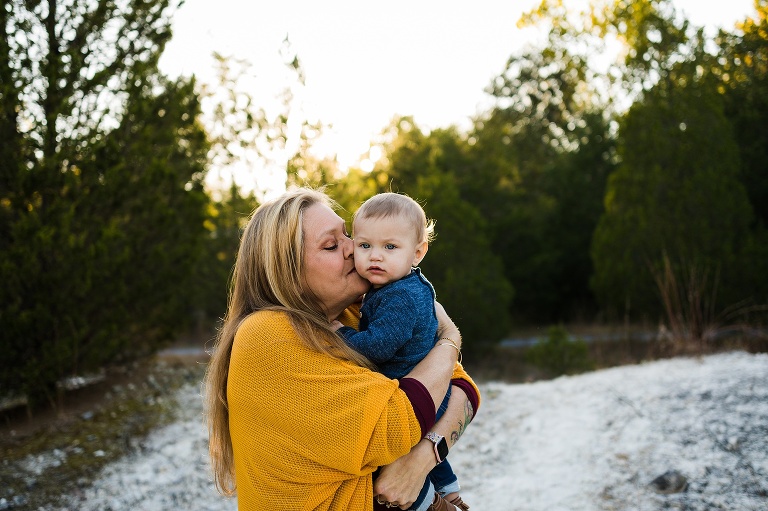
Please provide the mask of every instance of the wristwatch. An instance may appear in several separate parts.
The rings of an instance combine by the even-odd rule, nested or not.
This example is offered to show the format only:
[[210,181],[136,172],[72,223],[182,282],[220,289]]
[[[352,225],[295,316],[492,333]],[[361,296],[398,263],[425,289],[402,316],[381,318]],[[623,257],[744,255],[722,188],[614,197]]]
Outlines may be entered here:
[[436,459],[438,464],[442,462],[446,458],[448,454],[448,449],[447,442],[444,437],[434,432],[428,432],[425,438],[430,441],[434,444],[434,448]]

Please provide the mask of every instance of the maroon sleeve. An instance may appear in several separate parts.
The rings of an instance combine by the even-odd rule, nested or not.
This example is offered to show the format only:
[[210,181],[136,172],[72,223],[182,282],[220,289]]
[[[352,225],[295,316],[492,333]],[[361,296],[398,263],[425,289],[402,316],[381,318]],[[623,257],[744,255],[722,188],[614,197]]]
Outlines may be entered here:
[[475,387],[465,380],[461,379],[451,379],[451,384],[460,388],[466,395],[472,406],[473,410],[473,414],[476,415],[478,410],[479,402],[479,397],[475,388]]
[[436,413],[433,400],[426,388],[421,382],[415,379],[404,377],[399,380],[400,387],[406,394],[412,405],[422,431],[422,437],[428,433],[434,425]]

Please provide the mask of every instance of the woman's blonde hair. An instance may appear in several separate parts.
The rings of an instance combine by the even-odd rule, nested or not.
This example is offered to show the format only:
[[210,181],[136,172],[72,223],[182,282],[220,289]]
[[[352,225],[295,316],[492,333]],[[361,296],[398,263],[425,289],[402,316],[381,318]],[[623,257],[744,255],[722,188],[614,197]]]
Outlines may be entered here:
[[335,203],[321,190],[299,188],[261,205],[253,213],[243,232],[231,282],[228,309],[222,326],[218,333],[207,369],[204,384],[204,398],[209,436],[209,451],[216,487],[224,495],[234,495],[235,481],[233,452],[229,429],[229,415],[227,399],[227,383],[232,347],[237,330],[243,320],[253,312],[261,310],[275,310],[285,312],[292,326],[302,340],[315,350],[368,367],[372,366],[367,359],[353,350],[332,330],[325,311],[304,283],[304,244],[303,219],[305,210],[316,203],[335,208]]

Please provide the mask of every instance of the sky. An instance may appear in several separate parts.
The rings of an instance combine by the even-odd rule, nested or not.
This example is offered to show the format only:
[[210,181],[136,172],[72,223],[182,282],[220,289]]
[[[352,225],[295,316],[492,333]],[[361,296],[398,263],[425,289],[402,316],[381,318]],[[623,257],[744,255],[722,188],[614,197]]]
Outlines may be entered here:
[[[372,141],[396,115],[412,115],[419,126],[427,130],[451,125],[468,126],[470,118],[485,109],[489,100],[483,89],[502,72],[509,56],[518,51],[536,35],[515,27],[521,14],[539,4],[539,0],[476,0],[470,3],[453,0],[389,0],[385,2],[362,2],[358,0],[287,0],[266,2],[257,0],[187,0],[173,18],[173,37],[160,62],[161,70],[171,76],[195,74],[201,82],[214,82],[212,52],[250,61],[255,78],[254,96],[270,103],[287,83],[279,49],[287,35],[306,73],[306,84],[299,99],[305,117],[331,126],[325,129],[321,151],[337,155],[342,168],[358,163]],[[675,0],[675,4],[696,25],[731,27],[754,11],[752,0]]]

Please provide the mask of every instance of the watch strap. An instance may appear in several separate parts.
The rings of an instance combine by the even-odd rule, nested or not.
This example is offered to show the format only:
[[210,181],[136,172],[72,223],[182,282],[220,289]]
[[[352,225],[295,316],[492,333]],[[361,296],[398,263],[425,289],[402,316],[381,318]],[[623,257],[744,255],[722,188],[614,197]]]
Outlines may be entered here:
[[435,455],[438,464],[443,461],[444,457],[441,457],[438,447],[440,445],[441,441],[446,444],[447,448],[447,443],[445,442],[444,437],[434,432],[428,432],[425,437],[427,439],[432,442]]

